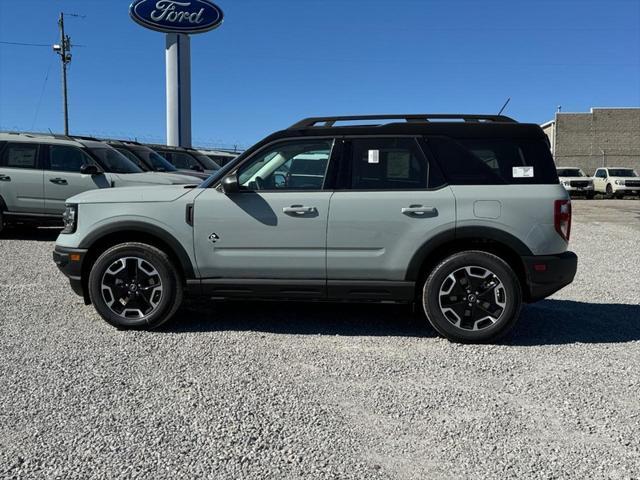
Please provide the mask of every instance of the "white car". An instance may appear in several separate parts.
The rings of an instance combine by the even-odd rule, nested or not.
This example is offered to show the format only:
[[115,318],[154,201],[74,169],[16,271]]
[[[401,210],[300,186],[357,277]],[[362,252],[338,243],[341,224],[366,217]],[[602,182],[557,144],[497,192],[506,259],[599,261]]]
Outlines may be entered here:
[[640,195],[640,177],[634,169],[622,167],[603,167],[597,169],[594,175],[593,180],[595,192],[600,193],[605,193],[610,197],[614,196],[621,199],[625,194],[631,194]]
[[593,179],[585,174],[584,171],[579,168],[573,167],[557,167],[557,172],[560,182],[570,195],[580,194],[585,196],[588,200],[594,198],[594,184]]

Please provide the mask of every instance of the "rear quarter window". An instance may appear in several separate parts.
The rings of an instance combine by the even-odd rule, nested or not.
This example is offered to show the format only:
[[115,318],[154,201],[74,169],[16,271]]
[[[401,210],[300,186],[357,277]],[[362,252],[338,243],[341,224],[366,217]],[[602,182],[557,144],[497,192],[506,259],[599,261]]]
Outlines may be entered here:
[[432,137],[427,139],[430,151],[435,156],[450,184],[558,184],[558,178],[552,156],[548,146],[543,139],[514,139],[492,138],[472,139],[440,137]]

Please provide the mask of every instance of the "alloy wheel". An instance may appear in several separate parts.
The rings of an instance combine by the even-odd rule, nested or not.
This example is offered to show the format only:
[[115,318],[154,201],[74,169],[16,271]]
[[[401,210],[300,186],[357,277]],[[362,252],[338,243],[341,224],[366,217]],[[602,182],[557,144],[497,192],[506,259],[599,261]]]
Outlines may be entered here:
[[503,283],[497,275],[487,268],[476,266],[465,266],[454,271],[445,278],[440,287],[438,296],[440,309],[443,315],[455,326],[461,329],[475,331],[487,328],[499,321],[505,310],[507,300],[506,291]]
[[148,261],[139,257],[128,256],[117,259],[106,269],[101,281],[101,292],[103,300],[111,311],[122,318],[131,319],[139,319],[147,316],[154,312],[162,299],[163,287],[160,275],[155,267]]

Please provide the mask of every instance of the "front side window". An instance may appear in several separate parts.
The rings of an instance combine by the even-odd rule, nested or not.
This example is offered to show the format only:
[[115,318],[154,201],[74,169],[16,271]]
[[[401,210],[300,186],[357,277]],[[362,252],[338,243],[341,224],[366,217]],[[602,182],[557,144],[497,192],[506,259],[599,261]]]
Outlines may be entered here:
[[321,190],[324,183],[333,145],[333,139],[322,139],[320,140],[306,140],[283,142],[258,154],[239,169],[238,174],[239,183],[242,189],[251,190]]
[[188,169],[199,170],[203,167],[190,155],[182,152],[172,151],[161,152],[176,168],[183,169]]
[[37,166],[38,146],[34,144],[20,143],[7,143],[3,151],[0,161],[0,166],[8,168],[12,168],[35,169]]
[[601,178],[606,178],[606,171],[604,170],[598,170],[595,175],[596,177]]
[[132,147],[132,151],[148,165],[150,165],[154,171],[167,172],[174,172],[178,169],[174,166],[162,156],[154,151],[148,148],[144,147]]
[[49,170],[55,171],[74,172],[78,173],[83,165],[92,163],[87,154],[80,149],[72,146],[60,145],[49,145]]
[[356,190],[413,190],[430,188],[429,180],[430,172],[428,163],[414,138],[364,138],[351,140],[351,171],[349,188]]

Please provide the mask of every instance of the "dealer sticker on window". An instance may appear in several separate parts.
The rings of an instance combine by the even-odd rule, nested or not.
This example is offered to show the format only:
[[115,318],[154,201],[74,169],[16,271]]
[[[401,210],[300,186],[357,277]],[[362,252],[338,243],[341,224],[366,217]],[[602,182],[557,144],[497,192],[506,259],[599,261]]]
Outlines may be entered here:
[[368,150],[368,163],[373,164],[378,164],[379,162],[379,150]]
[[532,166],[516,166],[512,167],[512,174],[513,178],[530,178],[534,177],[534,167]]

